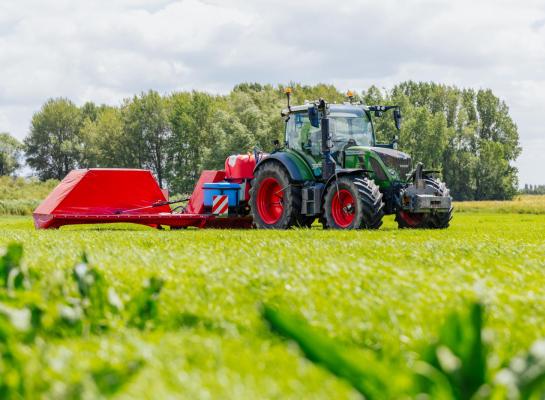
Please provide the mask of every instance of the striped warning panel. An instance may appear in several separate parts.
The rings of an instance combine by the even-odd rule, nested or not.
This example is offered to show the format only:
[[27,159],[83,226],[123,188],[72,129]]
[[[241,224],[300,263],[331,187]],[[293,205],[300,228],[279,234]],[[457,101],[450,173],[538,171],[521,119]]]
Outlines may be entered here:
[[212,213],[216,215],[227,215],[228,211],[228,196],[226,195],[215,195],[213,196]]

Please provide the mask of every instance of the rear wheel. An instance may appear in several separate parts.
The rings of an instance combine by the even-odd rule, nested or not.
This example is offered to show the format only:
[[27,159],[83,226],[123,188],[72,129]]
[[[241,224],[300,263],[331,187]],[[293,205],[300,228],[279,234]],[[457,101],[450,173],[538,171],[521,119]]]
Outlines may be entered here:
[[324,229],[378,229],[382,224],[383,211],[382,194],[374,182],[362,176],[343,176],[336,181],[331,183],[327,189],[324,201],[323,217],[321,219]]
[[[451,207],[448,212],[438,213],[412,213],[405,211],[398,211],[396,215],[396,220],[399,228],[405,228],[422,229],[426,228],[431,229],[444,229],[448,227],[452,218],[453,208]],[[437,179],[429,177],[424,178],[427,186],[433,188],[438,196],[449,196],[450,192],[445,183]]]
[[258,228],[263,229],[287,229],[295,225],[301,225],[300,217],[301,205],[301,193],[300,188],[291,184],[288,174],[280,164],[276,163],[267,163],[256,171],[250,192],[250,212],[253,218],[254,225]]

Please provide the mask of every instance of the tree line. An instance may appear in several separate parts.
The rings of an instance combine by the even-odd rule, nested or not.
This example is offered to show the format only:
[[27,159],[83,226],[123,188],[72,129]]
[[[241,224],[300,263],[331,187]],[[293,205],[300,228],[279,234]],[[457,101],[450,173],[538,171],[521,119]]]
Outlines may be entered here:
[[545,185],[537,185],[525,184],[524,188],[520,190],[522,194],[539,195],[545,195]]
[[[6,134],[0,135],[0,174],[8,175],[16,172],[23,152],[26,164],[33,169],[40,180],[61,179],[73,168],[110,167],[150,168],[162,186],[174,193],[190,193],[202,169],[222,168],[227,155],[252,151],[255,146],[270,151],[274,140],[283,141],[283,122],[279,111],[286,106],[284,86],[262,85],[254,82],[236,85],[228,95],[214,95],[198,91],[173,93],[163,96],[153,90],[124,100],[119,106],[99,105],[89,102],[79,107],[66,98],[49,99],[32,118],[30,131],[22,144]],[[511,165],[520,153],[517,126],[510,117],[508,107],[489,90],[460,89],[454,86],[407,81],[386,90],[373,86],[354,96],[366,104],[397,104],[401,106],[404,120],[400,134],[399,147],[429,167],[441,169],[455,200],[509,199],[517,192],[517,169]],[[293,91],[292,105],[323,97],[330,102],[342,102],[347,100],[344,94],[331,85],[322,84],[311,86],[292,83]],[[389,142],[395,133],[394,121],[389,116],[374,119],[378,141]]]

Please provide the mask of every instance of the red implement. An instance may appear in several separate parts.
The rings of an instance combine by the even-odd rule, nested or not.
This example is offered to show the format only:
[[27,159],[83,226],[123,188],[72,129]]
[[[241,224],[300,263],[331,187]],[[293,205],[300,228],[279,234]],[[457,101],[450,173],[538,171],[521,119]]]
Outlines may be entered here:
[[174,227],[217,227],[221,228],[234,227],[246,228],[251,226],[251,219],[243,217],[217,218],[213,215],[204,213],[202,184],[221,181],[224,177],[224,171],[203,171],[185,212],[181,213],[172,213],[169,205],[150,206],[167,200],[165,194],[160,188],[150,171],[134,169],[86,169],[71,171],[38,207],[33,214],[35,227],[39,229],[56,228],[64,225],[124,222],[155,226],[163,225]]
[[225,176],[225,172],[220,170],[203,170],[201,175],[194,189],[191,197],[188,204],[187,209],[187,213],[194,214],[204,214],[204,194],[203,185],[206,183],[212,183],[219,182],[223,180]]

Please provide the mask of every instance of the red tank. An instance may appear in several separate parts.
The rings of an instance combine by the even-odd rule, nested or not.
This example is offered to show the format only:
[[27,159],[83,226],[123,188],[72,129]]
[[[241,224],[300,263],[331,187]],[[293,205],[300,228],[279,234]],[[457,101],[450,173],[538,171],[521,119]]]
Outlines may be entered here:
[[248,154],[240,154],[238,155],[233,155],[228,157],[225,162],[225,179],[233,181],[240,181],[246,179],[253,179],[253,173],[256,163],[254,155]]

